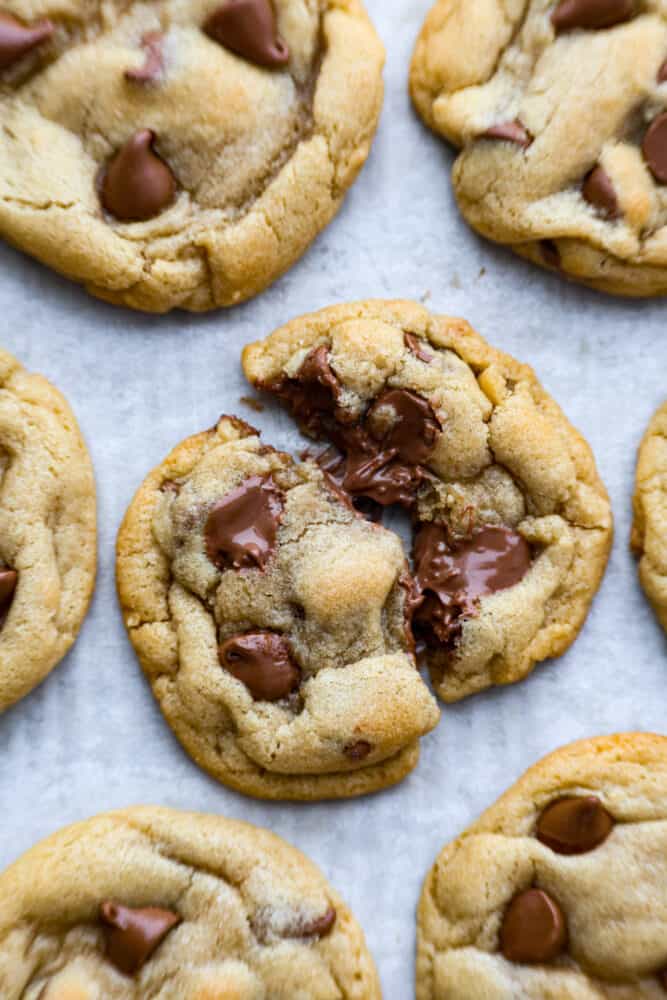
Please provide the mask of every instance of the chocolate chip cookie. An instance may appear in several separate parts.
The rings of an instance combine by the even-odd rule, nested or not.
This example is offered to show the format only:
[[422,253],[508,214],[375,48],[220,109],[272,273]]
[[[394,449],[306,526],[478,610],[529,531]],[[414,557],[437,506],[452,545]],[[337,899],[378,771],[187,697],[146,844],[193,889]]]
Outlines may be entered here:
[[96,572],[96,496],[91,462],[75,418],[65,399],[44,377],[26,372],[15,358],[0,349],[0,712],[29,692],[53,669],[73,644],[88,609]]
[[0,11],[0,235],[108,301],[157,313],[177,307],[198,311],[233,305],[261,291],[294,263],[334,215],[367,157],[382,103],[383,48],[359,0],[219,0],[87,3],[76,0],[64,7],[47,0],[13,0]]
[[244,370],[253,385],[282,399],[307,433],[330,444],[317,458],[327,477],[365,513],[376,517],[387,505],[398,504],[410,513],[415,524],[410,610],[415,636],[423,646],[435,687],[445,701],[454,701],[490,686],[522,680],[540,660],[564,653],[579,632],[604,570],[611,544],[612,520],[609,502],[588,446],[538,382],[532,370],[491,347],[462,320],[433,316],[414,303],[377,301],[340,306],[298,319],[244,351]]
[[655,413],[640,446],[636,476],[636,488],[634,498],[634,516],[631,545],[639,560],[639,574],[642,585],[663,627],[667,632],[667,402]]
[[224,818],[145,806],[106,814],[62,830],[36,846],[0,875],[0,992],[4,1000],[125,1000],[148,997],[155,1000],[289,1000],[300,997],[312,1000],[379,1000],[381,993],[377,974],[358,923],[315,866],[305,856],[269,831]]
[[453,184],[459,207],[467,222],[485,237],[507,245],[531,261],[608,292],[636,297],[667,293],[667,12],[662,5],[644,0],[531,0],[508,3],[498,0],[438,0],[425,21],[412,61],[411,90],[416,107],[427,124],[463,151],[454,165]]
[[667,738],[645,734],[628,734],[583,741],[561,749],[533,767],[463,835],[443,849],[425,882],[418,911],[417,1000],[590,1000],[638,1000],[662,997],[667,989],[667,943],[664,932],[666,914],[662,884],[667,875]]
[[189,754],[218,780],[252,796],[281,799],[338,798],[373,791],[401,780],[418,762],[418,739],[435,726],[439,713],[415,666],[409,623],[413,587],[399,538],[358,514],[337,484],[312,462],[300,463],[262,443],[256,431],[235,418],[222,418],[215,428],[184,441],[148,476],[131,504],[119,534],[117,573],[120,600],[128,633],[167,721]]

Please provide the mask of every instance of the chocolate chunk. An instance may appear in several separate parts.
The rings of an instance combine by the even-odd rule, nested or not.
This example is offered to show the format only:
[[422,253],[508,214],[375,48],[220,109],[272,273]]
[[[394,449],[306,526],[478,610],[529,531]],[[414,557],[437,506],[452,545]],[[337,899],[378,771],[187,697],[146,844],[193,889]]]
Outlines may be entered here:
[[577,28],[590,29],[604,29],[629,20],[636,14],[636,0],[562,0],[553,11],[551,21],[557,33],[569,31]]
[[553,240],[547,239],[540,240],[540,249],[544,262],[549,266],[555,269],[560,269],[561,261],[560,252],[558,246]]
[[286,44],[278,34],[275,13],[270,0],[227,0],[209,16],[204,25],[204,32],[214,40],[239,56],[262,67],[277,68],[285,66],[289,60],[289,50]]
[[274,702],[285,698],[297,688],[300,682],[301,672],[292,659],[289,643],[284,637],[275,633],[264,631],[235,636],[225,641],[219,648],[219,659],[222,666],[248,688],[254,700]]
[[[384,449],[394,452],[406,465],[419,465],[425,463],[433,451],[441,425],[428,401],[415,393],[404,389],[390,389],[379,397],[369,411],[368,418],[373,436],[380,440]],[[375,417],[380,417],[382,411],[393,414],[390,428],[383,434],[374,432],[373,425]]]
[[14,597],[18,579],[18,575],[16,571],[6,568],[0,568],[0,627],[2,626],[9,612]]
[[614,826],[614,821],[597,797],[592,796],[586,797],[564,797],[553,802],[542,812],[537,825],[537,838],[556,853],[564,855],[579,855],[591,851],[603,843],[610,834]]
[[346,745],[343,751],[346,757],[353,761],[360,761],[366,758],[370,753],[372,749],[372,745],[368,742],[364,740],[359,740],[354,743]]
[[415,335],[407,332],[404,335],[404,341],[406,346],[418,359],[427,364],[434,362],[434,356],[427,351],[422,344],[425,343]]
[[515,144],[525,149],[531,145],[533,138],[523,124],[519,120],[514,120],[498,124],[490,127],[480,136],[483,138],[505,140]]
[[658,72],[657,77],[657,82],[660,83],[667,81],[667,59],[662,64]]
[[24,24],[12,15],[6,12],[0,12],[0,70],[7,68],[19,60],[30,51],[51,37],[55,29],[51,21],[44,18],[29,25]]
[[649,169],[657,181],[662,184],[667,184],[667,112],[663,112],[653,120],[646,133],[642,146],[643,154]]
[[158,215],[174,201],[176,187],[175,179],[169,167],[153,150],[154,133],[147,128],[134,133],[109,162],[102,178],[100,194],[103,206],[110,214],[122,221],[144,221]]
[[595,207],[606,218],[611,221],[618,219],[621,213],[615,190],[611,179],[603,167],[598,164],[585,178],[582,189],[583,196],[587,202]]
[[284,506],[284,497],[270,476],[255,476],[248,479],[212,507],[205,526],[205,544],[208,557],[219,569],[256,567],[263,569],[274,552],[278,527]]
[[181,917],[171,910],[156,908],[130,908],[112,901],[102,903],[100,910],[101,919],[107,926],[107,957],[123,974],[134,975],[150,957],[169,932],[181,921]]
[[129,82],[144,83],[151,83],[161,75],[163,68],[163,61],[162,46],[164,35],[160,32],[149,32],[142,37],[141,43],[145,56],[143,65],[126,71],[124,76]]
[[424,601],[415,613],[414,625],[424,631],[427,642],[448,643],[460,633],[460,619],[474,616],[478,611],[478,602],[480,598],[516,585],[523,579],[531,564],[531,551],[525,539],[511,529],[486,525],[474,530],[469,538],[463,541],[454,541],[445,525],[430,522],[423,525],[415,540],[414,551],[415,577]]
[[514,897],[505,913],[500,933],[500,945],[502,953],[506,959],[513,962],[530,964],[551,962],[565,950],[567,942],[567,930],[565,918],[558,903],[542,890],[534,888],[520,893]]

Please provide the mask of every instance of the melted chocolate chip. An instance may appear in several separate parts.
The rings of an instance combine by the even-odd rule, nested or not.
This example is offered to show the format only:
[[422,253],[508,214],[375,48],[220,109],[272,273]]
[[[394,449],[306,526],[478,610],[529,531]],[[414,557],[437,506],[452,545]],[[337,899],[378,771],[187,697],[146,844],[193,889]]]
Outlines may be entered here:
[[346,745],[343,751],[346,757],[353,761],[360,761],[365,759],[370,753],[372,749],[372,745],[368,742],[364,740],[360,740],[350,744]]
[[577,855],[589,852],[602,844],[610,834],[614,826],[614,820],[597,798],[593,796],[586,797],[564,797],[553,802],[542,812],[537,825],[537,838],[556,853],[564,855]]
[[112,901],[102,903],[100,910],[100,918],[107,926],[107,957],[123,974],[134,975],[150,957],[169,932],[181,921],[181,917],[171,910],[156,908],[146,908],[136,909],[127,907]]
[[332,930],[336,920],[336,910],[330,906],[322,916],[314,918],[309,921],[303,921],[300,925],[297,932],[290,935],[296,937],[318,938],[319,939],[328,935]]
[[667,184],[667,112],[663,112],[653,120],[646,133],[642,146],[643,154],[649,169],[657,181],[662,184]]
[[606,218],[611,221],[618,219],[621,213],[616,193],[611,179],[603,167],[598,164],[585,178],[582,189],[582,194],[586,201],[597,209]]
[[219,647],[219,659],[222,666],[248,688],[254,700],[273,702],[283,699],[293,692],[299,685],[301,676],[300,671],[292,659],[289,643],[283,636],[270,632],[256,632],[232,637]]
[[657,77],[657,83],[663,83],[667,81],[667,59],[662,64],[658,72]]
[[530,889],[515,896],[505,913],[500,933],[500,945],[503,956],[509,961],[530,964],[551,962],[564,951],[567,943],[567,929],[565,919],[559,904],[545,892],[538,889]]
[[154,133],[147,128],[134,133],[109,162],[102,178],[100,192],[102,203],[107,212],[122,221],[144,221],[158,215],[174,201],[176,187],[175,178],[169,167],[153,150]]
[[559,248],[555,241],[548,239],[544,239],[540,241],[540,249],[544,262],[549,266],[555,269],[560,269],[561,265],[561,260]]
[[[428,401],[415,393],[405,389],[390,389],[379,397],[369,411],[367,420],[371,425],[372,436],[381,441],[384,449],[394,452],[407,465],[419,465],[425,463],[433,451],[441,425]],[[379,417],[383,411],[392,415],[391,425],[385,433],[375,431],[373,427],[374,417]]]
[[482,134],[482,138],[505,140],[515,144],[525,149],[531,145],[533,138],[523,124],[519,120],[514,120],[494,125],[489,128]]
[[404,341],[406,346],[418,359],[427,364],[434,362],[434,356],[427,351],[423,345],[425,343],[415,335],[407,332],[404,335]]
[[2,626],[8,614],[12,604],[18,580],[18,573],[12,569],[0,568],[0,627]]
[[323,421],[326,415],[338,413],[338,403],[341,393],[341,386],[329,363],[329,354],[326,346],[322,345],[308,353],[295,378],[283,380],[271,388],[288,401],[295,417],[310,434],[319,435],[323,429]]
[[275,13],[270,0],[227,0],[211,14],[204,24],[204,32],[214,40],[236,54],[249,61],[263,67],[276,68],[284,67],[289,62],[289,49],[278,34]]
[[164,35],[160,32],[149,32],[142,37],[141,44],[144,51],[144,61],[142,66],[125,71],[125,77],[129,82],[148,83],[155,81],[161,74],[163,69],[163,61],[162,46]]
[[470,538],[459,542],[453,541],[445,525],[430,522],[423,524],[415,540],[414,551],[415,577],[424,601],[415,613],[415,626],[422,631],[427,642],[451,642],[460,632],[461,619],[476,615],[480,598],[516,585],[523,579],[531,564],[531,551],[525,539],[511,529],[486,525],[473,531]]
[[53,24],[49,20],[43,19],[28,25],[24,24],[12,15],[6,12],[0,12],[0,70],[7,68],[17,62],[25,55],[52,36],[55,29]]
[[631,19],[636,14],[636,0],[561,0],[556,7],[552,14],[552,23],[557,33],[565,32],[578,28],[594,30],[608,28]]
[[205,544],[208,557],[219,569],[256,567],[263,569],[273,553],[276,545],[277,531],[284,505],[284,497],[270,476],[255,476],[248,479],[212,507],[205,526]]

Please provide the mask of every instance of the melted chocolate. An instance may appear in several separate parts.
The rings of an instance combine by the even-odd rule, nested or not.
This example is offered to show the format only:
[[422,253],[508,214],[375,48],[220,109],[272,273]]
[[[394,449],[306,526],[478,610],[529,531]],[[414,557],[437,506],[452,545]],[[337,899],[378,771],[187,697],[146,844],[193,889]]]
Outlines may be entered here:
[[407,332],[404,335],[404,342],[409,351],[424,363],[429,364],[434,361],[434,356],[431,354],[422,346],[424,342],[414,334]]
[[219,649],[219,659],[222,667],[243,683],[249,690],[254,700],[273,702],[283,699],[293,692],[299,685],[301,675],[298,666],[293,662],[288,641],[282,635],[265,631],[235,636],[223,643]]
[[270,476],[256,476],[248,479],[212,507],[205,526],[205,544],[208,557],[221,571],[231,567],[237,569],[252,567],[264,568],[274,551],[276,543],[277,531],[284,505],[284,497]]
[[131,908],[112,901],[102,903],[100,910],[100,918],[107,927],[107,957],[125,975],[134,975],[142,967],[170,931],[181,921],[181,917],[171,910],[156,908]]
[[11,607],[15,593],[18,580],[18,575],[16,571],[6,568],[0,568],[0,627],[2,627]]

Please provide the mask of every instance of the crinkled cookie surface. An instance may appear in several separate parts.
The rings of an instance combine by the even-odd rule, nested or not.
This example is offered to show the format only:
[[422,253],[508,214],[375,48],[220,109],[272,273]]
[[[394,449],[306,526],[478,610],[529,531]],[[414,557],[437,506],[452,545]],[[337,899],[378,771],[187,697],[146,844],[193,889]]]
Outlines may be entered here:
[[411,90],[417,109],[428,125],[463,150],[453,169],[453,184],[459,206],[468,223],[489,239],[506,244],[535,262],[612,293],[639,296],[667,293],[667,9],[661,0],[438,0],[427,18],[416,47],[411,70]]
[[96,566],[96,492],[91,462],[72,411],[63,397],[44,377],[26,372],[15,358],[0,349],[0,712],[26,694],[48,674],[72,646],[87,611],[94,585]]
[[667,404],[663,404],[652,418],[639,450],[634,501],[634,519],[632,533],[632,546],[639,560],[639,572],[642,585],[653,606],[664,629],[667,630]]
[[103,815],[60,831],[32,849],[0,876],[0,992],[4,1000],[276,1000],[380,1000],[379,981],[362,932],[348,909],[308,858],[270,832],[233,820],[154,807],[141,807]]
[[558,751],[530,769],[524,777],[456,841],[445,847],[425,881],[418,916],[417,1000],[631,1000],[660,1000],[667,990],[667,913],[663,888],[667,872],[667,740],[659,735],[631,734],[580,742]]
[[400,539],[362,518],[314,463],[300,463],[262,443],[255,431],[239,420],[224,417],[214,429],[185,441],[147,478],[131,504],[119,534],[117,573],[120,599],[128,633],[167,720],[190,755],[220,781],[249,794],[267,798],[310,799],[357,795],[396,783],[416,765],[419,738],[435,726],[439,714],[414,662],[408,617],[410,581]]
[[383,49],[359,0],[159,0],[155,2],[13,0],[0,13],[0,233],[11,242],[109,301],[159,313],[177,307],[198,311],[236,303],[259,292],[293,264],[334,214],[366,159],[382,103]]
[[451,702],[490,686],[518,681],[530,673],[537,661],[562,654],[577,636],[603,573],[612,540],[612,511],[589,448],[541,386],[531,369],[490,346],[462,320],[433,316],[414,303],[376,301],[334,307],[296,320],[244,351],[244,369],[252,384],[282,397],[307,432],[334,445],[319,459],[331,477],[367,511],[398,502],[409,511],[415,523],[412,606],[414,634],[426,646],[426,657],[437,693]]

